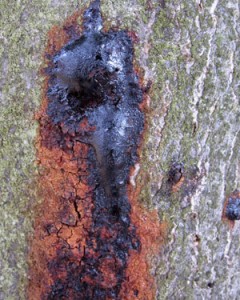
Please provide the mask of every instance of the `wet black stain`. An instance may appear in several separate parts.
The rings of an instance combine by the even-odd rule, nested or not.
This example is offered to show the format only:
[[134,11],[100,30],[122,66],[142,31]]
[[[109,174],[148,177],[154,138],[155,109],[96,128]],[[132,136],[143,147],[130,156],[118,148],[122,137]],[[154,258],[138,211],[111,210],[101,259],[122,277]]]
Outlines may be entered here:
[[173,184],[177,184],[175,183],[179,182],[183,175],[184,171],[184,167],[183,163],[173,163],[169,171],[168,176],[168,183]]
[[230,220],[232,221],[236,220],[240,220],[240,197],[230,197],[228,200],[228,202],[226,208],[226,217]]
[[[67,143],[81,142],[90,145],[90,150],[88,154],[88,167],[91,173],[87,179],[88,185],[92,186],[94,205],[92,216],[93,223],[89,232],[84,256],[78,265],[73,261],[73,252],[59,249],[58,257],[49,264],[49,270],[53,275],[64,267],[68,275],[63,279],[58,279],[52,286],[48,295],[43,295],[43,299],[118,299],[126,268],[130,250],[140,251],[140,242],[130,218],[131,207],[127,195],[127,184],[129,183],[130,169],[136,162],[138,158],[137,150],[144,126],[144,116],[138,105],[143,101],[143,91],[140,86],[138,78],[133,69],[133,44],[126,30],[114,31],[102,32],[103,25],[100,11],[100,1],[94,1],[84,13],[83,33],[80,37],[72,40],[51,58],[51,67],[47,71],[49,76],[47,113],[51,121],[58,130],[59,135],[55,138],[57,147],[67,151]],[[103,237],[102,232],[106,229],[110,233]],[[111,281],[106,280],[107,276],[112,277]]]

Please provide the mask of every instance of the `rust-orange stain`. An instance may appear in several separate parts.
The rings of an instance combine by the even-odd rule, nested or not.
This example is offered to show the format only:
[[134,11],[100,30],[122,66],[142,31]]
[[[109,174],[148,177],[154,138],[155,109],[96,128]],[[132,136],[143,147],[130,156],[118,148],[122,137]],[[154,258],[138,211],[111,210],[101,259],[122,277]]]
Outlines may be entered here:
[[184,182],[185,178],[183,175],[178,182],[173,184],[172,187],[172,191],[173,193],[177,193],[181,188]]
[[165,222],[160,223],[157,212],[156,210],[150,211],[140,205],[138,199],[141,188],[139,185],[135,190],[132,186],[129,186],[129,197],[132,208],[131,216],[133,224],[136,226],[138,235],[141,241],[141,251],[138,253],[132,251],[128,263],[128,267],[126,271],[126,276],[127,280],[123,283],[120,295],[120,299],[129,300],[139,299],[142,300],[151,300],[155,299],[157,287],[155,278],[150,274],[151,266],[151,259],[159,255],[167,234],[167,223]]
[[[34,227],[34,235],[30,245],[29,260],[29,283],[27,293],[27,300],[50,299],[77,299],[70,287],[67,298],[59,298],[49,295],[52,286],[63,280],[67,277],[67,265],[71,264],[72,269],[81,266],[87,245],[87,241],[93,219],[94,202],[93,197],[93,188],[89,184],[87,179],[92,169],[88,160],[89,146],[77,140],[66,132],[65,141],[61,145],[61,132],[64,132],[64,123],[61,128],[53,124],[47,113],[48,100],[47,91],[49,77],[43,71],[45,78],[43,89],[43,101],[36,118],[39,123],[39,135],[36,143],[37,151],[37,160],[39,167],[39,191],[43,200],[37,212]],[[160,223],[156,211],[149,212],[139,204],[138,199],[141,187],[135,188],[128,184],[128,197],[131,207],[131,226],[135,226],[137,235],[141,245],[139,251],[130,250],[126,268],[118,296],[114,299],[108,296],[103,299],[150,300],[155,299],[156,289],[156,283],[154,278],[150,273],[151,266],[150,258],[159,254],[166,234],[167,227],[165,223]],[[79,35],[81,31],[79,23],[82,12],[76,12],[73,16],[69,17],[62,26],[55,26],[49,31],[47,47],[45,53],[45,65],[51,65],[48,57],[54,55],[67,43],[74,34]],[[101,262],[99,268],[103,277],[94,279],[90,276],[84,276],[83,281],[94,286],[99,285],[101,289],[111,289],[118,284],[115,270],[121,263],[107,256]],[[114,228],[101,227],[100,238],[104,240],[111,240],[118,234]],[[88,132],[93,131],[94,127],[90,126],[86,118],[79,123],[81,130]],[[141,109],[145,109],[141,103]]]

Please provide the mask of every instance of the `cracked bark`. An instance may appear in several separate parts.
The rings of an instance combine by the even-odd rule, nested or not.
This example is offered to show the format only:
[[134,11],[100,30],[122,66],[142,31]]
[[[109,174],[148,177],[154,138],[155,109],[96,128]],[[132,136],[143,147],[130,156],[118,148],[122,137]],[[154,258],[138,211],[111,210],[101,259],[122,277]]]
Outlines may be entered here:
[[[168,238],[158,257],[152,258],[152,271],[158,283],[158,292],[155,299],[237,299],[240,291],[238,282],[240,261],[239,257],[240,249],[239,242],[240,224],[237,220],[233,228],[222,221],[222,212],[226,197],[239,187],[240,178],[239,149],[240,140],[239,129],[239,79],[240,75],[239,56],[239,4],[238,0],[222,1],[218,0],[190,1],[165,1],[165,5],[159,6],[159,1],[117,1],[104,0],[102,4],[103,15],[109,26],[117,26],[135,31],[139,41],[136,47],[137,62],[142,67],[145,85],[150,79],[153,83],[149,99],[148,124],[148,137],[145,141],[139,170],[137,170],[136,184],[142,183],[145,187],[141,193],[140,201],[149,209],[157,208],[160,220],[168,221],[169,227]],[[89,1],[22,1],[11,3],[4,0],[0,5],[1,11],[1,91],[0,124],[1,161],[0,166],[1,182],[0,191],[1,195],[0,258],[1,271],[0,284],[0,299],[24,299],[27,279],[27,240],[31,235],[35,203],[42,201],[37,195],[36,174],[45,170],[36,170],[34,163],[35,157],[34,143],[37,125],[33,120],[33,116],[40,104],[41,80],[37,71],[40,67],[48,30],[55,24],[59,24],[69,15]],[[181,184],[172,186],[168,181],[169,171],[173,163],[185,165]]]

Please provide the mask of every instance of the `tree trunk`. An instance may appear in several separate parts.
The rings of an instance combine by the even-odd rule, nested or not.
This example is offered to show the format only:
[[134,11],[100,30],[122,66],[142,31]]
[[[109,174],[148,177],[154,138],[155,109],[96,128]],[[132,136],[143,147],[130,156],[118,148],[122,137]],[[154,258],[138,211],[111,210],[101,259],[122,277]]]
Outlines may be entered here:
[[[137,183],[144,185],[139,200],[148,210],[157,209],[160,221],[168,223],[168,236],[157,257],[152,258],[152,272],[157,282],[157,299],[238,299],[240,291],[239,279],[240,255],[239,239],[240,227],[239,221],[227,220],[228,198],[239,199],[240,178],[239,147],[240,143],[239,126],[240,117],[239,94],[240,67],[239,60],[239,0],[220,1],[216,0],[173,0],[119,1],[103,0],[101,6],[105,23],[109,27],[123,28],[135,32],[138,41],[135,45],[136,64],[142,68],[145,87],[151,80],[152,84],[148,97],[147,130],[148,134],[143,146]],[[0,135],[1,219],[0,234],[0,299],[26,299],[28,242],[33,230],[34,210],[41,200],[37,192],[38,187],[37,176],[40,170],[36,168],[35,142],[38,128],[34,115],[40,105],[42,79],[39,73],[43,60],[42,56],[46,45],[48,30],[54,25],[60,25],[66,17],[87,5],[90,1],[46,1],[9,1],[3,0],[0,6],[1,26],[0,45],[2,74],[1,78]]]

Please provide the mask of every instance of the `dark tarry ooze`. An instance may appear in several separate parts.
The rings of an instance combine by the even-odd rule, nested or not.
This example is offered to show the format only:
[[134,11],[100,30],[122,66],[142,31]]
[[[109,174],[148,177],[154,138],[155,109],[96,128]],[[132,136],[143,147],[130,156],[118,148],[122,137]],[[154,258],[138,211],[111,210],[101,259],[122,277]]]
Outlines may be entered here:
[[130,206],[127,195],[127,186],[129,179],[130,169],[138,159],[137,148],[144,125],[144,117],[138,106],[144,98],[136,75],[133,69],[133,44],[126,31],[116,31],[102,32],[102,20],[100,12],[99,1],[94,1],[84,13],[83,34],[77,39],[71,41],[58,52],[52,59],[51,65],[47,72],[49,76],[48,99],[47,113],[52,123],[59,128],[62,146],[64,150],[64,143],[75,143],[80,142],[90,145],[88,156],[88,162],[90,173],[87,182],[93,189],[94,207],[92,213],[93,222],[90,228],[83,258],[80,262],[76,263],[69,253],[66,257],[60,248],[57,258],[49,264],[49,270],[53,275],[63,264],[68,275],[54,283],[47,295],[43,295],[43,299],[117,299],[124,277],[130,250],[140,250],[140,243],[130,219]]

